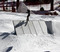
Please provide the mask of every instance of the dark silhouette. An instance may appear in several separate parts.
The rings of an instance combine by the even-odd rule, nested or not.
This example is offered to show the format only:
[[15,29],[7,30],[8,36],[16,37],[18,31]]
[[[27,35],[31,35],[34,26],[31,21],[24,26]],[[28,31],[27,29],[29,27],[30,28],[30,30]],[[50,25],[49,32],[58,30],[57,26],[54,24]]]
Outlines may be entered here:
[[29,21],[30,11],[31,10],[27,9],[27,13],[28,13],[26,22],[28,22]]
[[44,11],[44,8],[42,7],[41,6],[40,11]]
[[12,50],[13,46],[10,47],[5,51],[8,52]]
[[18,11],[19,4],[19,0],[17,0],[17,1],[16,5],[17,3],[16,7]]
[[55,10],[54,9],[54,5],[53,7],[54,3],[54,0],[51,0],[51,11]]

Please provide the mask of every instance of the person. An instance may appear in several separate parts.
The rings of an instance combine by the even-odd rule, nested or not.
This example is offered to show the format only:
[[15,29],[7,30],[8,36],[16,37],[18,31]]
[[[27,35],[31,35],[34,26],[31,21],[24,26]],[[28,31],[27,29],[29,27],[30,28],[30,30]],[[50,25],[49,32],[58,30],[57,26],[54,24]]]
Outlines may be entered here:
[[26,26],[29,20],[30,12],[30,10],[28,8],[26,13],[28,13],[25,25]]
[[27,14],[28,12],[27,19],[27,23],[29,21],[30,11],[31,10],[27,9]]

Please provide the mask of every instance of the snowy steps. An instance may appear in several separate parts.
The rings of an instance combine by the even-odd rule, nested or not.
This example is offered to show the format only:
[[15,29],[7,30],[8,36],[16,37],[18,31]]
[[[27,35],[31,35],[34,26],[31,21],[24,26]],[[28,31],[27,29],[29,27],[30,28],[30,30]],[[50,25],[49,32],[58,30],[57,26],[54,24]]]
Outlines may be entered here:
[[14,27],[15,25],[17,35],[28,34],[37,34],[35,35],[43,34],[47,34],[47,29],[46,25],[44,21],[36,20],[32,21],[31,19],[27,24],[26,26],[26,21],[24,20],[19,20],[21,21],[17,20],[15,21],[14,22]]

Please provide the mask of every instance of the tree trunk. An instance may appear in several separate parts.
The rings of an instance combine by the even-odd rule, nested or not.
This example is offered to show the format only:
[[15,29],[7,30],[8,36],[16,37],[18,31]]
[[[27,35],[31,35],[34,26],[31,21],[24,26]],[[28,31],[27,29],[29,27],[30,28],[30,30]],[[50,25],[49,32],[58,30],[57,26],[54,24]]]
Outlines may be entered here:
[[54,0],[51,0],[51,11],[55,10],[54,9]]
[[17,7],[16,5],[17,9],[18,11],[19,4],[19,0],[17,0]]

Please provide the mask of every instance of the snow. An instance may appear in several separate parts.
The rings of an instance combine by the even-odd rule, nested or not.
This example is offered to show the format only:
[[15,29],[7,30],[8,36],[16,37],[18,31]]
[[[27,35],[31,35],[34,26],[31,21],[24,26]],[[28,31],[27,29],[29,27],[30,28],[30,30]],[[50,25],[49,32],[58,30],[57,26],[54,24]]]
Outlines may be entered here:
[[[3,32],[3,33],[0,33],[0,52],[47,52],[47,51],[50,51],[50,52],[60,52],[60,35],[59,34],[60,34],[59,30],[60,30],[60,26],[59,26],[60,25],[60,21],[57,20],[57,21],[52,20],[52,28],[54,32],[53,34],[48,34],[48,31],[47,34],[37,32],[40,34],[36,35],[36,34],[23,34],[21,35],[21,34],[19,34],[17,36],[10,33],[9,32]],[[36,25],[35,28],[37,27],[40,28],[39,26],[36,25],[37,22],[34,23],[34,25]],[[7,21],[3,21],[5,23],[6,22],[8,24],[8,22],[11,22],[11,21],[9,21],[7,22]],[[8,26],[6,26],[10,28],[9,26],[12,25],[9,23],[10,25]],[[2,24],[2,20],[0,24]],[[40,22],[42,24],[42,21]],[[44,28],[44,26],[41,27]],[[4,24],[5,26],[6,24]],[[45,30],[46,31],[46,29]],[[51,21],[51,20],[50,20]],[[45,22],[45,21],[44,22]],[[49,21],[48,21],[49,22]],[[46,25],[46,24],[45,24]],[[46,27],[45,27],[46,28]],[[36,29],[37,30],[37,29]],[[39,30],[40,31],[40,30]]]
[[14,32],[14,28],[13,23],[10,19],[10,22],[9,20],[5,21],[7,20],[0,20],[0,32],[3,32],[1,33],[6,32],[10,32],[8,33]]
[[[39,25],[38,22],[33,22],[35,27],[38,32],[37,36],[35,33],[34,35],[35,32],[32,31],[35,30],[33,28],[31,25],[33,24],[29,25],[30,26],[30,30],[32,27],[33,30],[31,30],[33,33],[32,34],[22,34],[22,35],[18,33],[17,36],[10,33],[14,31],[13,19],[14,20],[26,20],[27,14],[28,13],[18,13],[6,12],[2,12],[1,10],[0,15],[1,13],[0,18],[0,52],[48,52],[46,51],[55,52],[60,52],[60,17],[60,12],[57,11],[59,14],[58,16],[55,16],[51,15],[53,16],[49,15],[50,16],[46,15],[41,15],[31,14],[30,18],[29,19],[33,21],[34,20],[38,20],[36,21],[40,20],[42,22],[39,22],[43,30],[41,30],[39,26],[36,25],[37,23]],[[51,33],[52,30],[53,32],[53,34],[49,34],[47,31],[47,27],[48,27]],[[27,27],[25,27],[23,26],[25,30],[26,33],[27,33],[26,30]],[[49,22],[51,25],[49,27],[48,26]],[[44,33],[40,32],[43,31],[44,31]],[[29,33],[29,30],[27,28],[28,31]],[[37,6],[36,9],[38,8]],[[29,22],[28,24],[30,24]],[[38,30],[39,28],[39,32]],[[17,31],[19,31],[18,29]],[[50,22],[51,20],[51,23]]]
[[[0,12],[1,15],[0,16],[1,17],[0,20],[26,20],[28,14],[26,13],[19,13],[7,12]],[[44,15],[32,14],[30,15],[29,20],[41,20],[45,21],[53,20],[57,21],[56,20],[60,21],[60,13],[58,10],[57,13],[59,13],[59,15],[55,16],[57,15]],[[48,19],[49,20],[47,20],[47,19]]]
[[27,14],[23,13],[25,14],[20,13],[16,13],[10,12],[5,12],[1,11],[0,14],[1,14],[0,17],[1,17],[0,20],[19,20],[17,19],[22,20],[26,20],[25,16],[26,18],[27,16]]
[[53,37],[47,35],[46,37],[46,35],[42,35],[38,36],[39,35],[35,36],[30,34],[26,34],[21,36],[19,35],[20,36],[10,35],[4,39],[2,39],[1,35],[0,38],[0,45],[1,49],[0,47],[0,52],[4,52],[10,47],[11,47],[13,48],[9,51],[12,52],[21,52],[19,51],[24,52],[43,52],[47,51],[54,52],[60,52],[60,48],[59,50],[60,46],[60,42],[58,41],[60,41],[60,37],[54,38],[56,37],[51,38]]
[[[54,33],[55,36],[60,36],[59,33],[60,35],[60,31],[58,30],[60,30],[60,26],[58,25],[60,25],[60,21],[52,21],[52,25]],[[57,34],[58,35],[56,35],[56,34]]]
[[28,9],[36,11],[40,10],[41,6],[42,8],[43,6],[44,10],[50,10],[50,4],[45,4],[41,5],[33,5],[27,6]]

